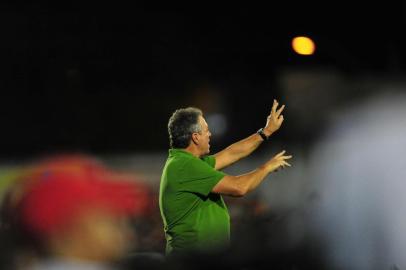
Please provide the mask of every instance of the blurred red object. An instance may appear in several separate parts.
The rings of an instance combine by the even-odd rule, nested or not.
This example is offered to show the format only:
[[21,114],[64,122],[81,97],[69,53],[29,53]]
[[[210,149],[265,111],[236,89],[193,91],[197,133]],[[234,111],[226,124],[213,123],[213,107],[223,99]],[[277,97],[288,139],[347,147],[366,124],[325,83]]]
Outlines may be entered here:
[[20,176],[22,185],[14,198],[14,204],[18,221],[24,228],[38,235],[45,235],[63,230],[64,226],[68,226],[76,217],[85,211],[102,210],[114,216],[140,216],[149,213],[151,203],[149,187],[142,182],[137,180],[133,175],[116,172],[108,168],[98,160],[85,155],[61,155],[38,162],[30,167]]

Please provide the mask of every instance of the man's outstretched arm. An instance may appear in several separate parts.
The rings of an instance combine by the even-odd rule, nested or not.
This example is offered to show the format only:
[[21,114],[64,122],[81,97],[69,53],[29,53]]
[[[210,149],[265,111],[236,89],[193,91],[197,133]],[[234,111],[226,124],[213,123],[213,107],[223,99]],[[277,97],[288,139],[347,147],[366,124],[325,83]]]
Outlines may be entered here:
[[[249,155],[260,145],[263,140],[259,134],[257,133],[252,135],[229,146],[223,150],[215,154],[216,162],[215,168],[220,169],[224,168]],[[285,106],[286,105],[282,105],[278,110],[278,101],[274,100],[271,112],[267,118],[266,125],[263,130],[264,134],[268,137],[272,135],[276,131],[279,129],[284,119],[281,114]]]
[[235,176],[225,175],[216,185],[212,190],[213,193],[216,193],[236,197],[240,197],[245,195],[249,192],[255,189],[266,177],[269,173],[277,170],[286,166],[292,166],[285,160],[292,158],[292,155],[286,156],[284,150],[276,155],[270,160],[263,165],[256,169],[246,174]]

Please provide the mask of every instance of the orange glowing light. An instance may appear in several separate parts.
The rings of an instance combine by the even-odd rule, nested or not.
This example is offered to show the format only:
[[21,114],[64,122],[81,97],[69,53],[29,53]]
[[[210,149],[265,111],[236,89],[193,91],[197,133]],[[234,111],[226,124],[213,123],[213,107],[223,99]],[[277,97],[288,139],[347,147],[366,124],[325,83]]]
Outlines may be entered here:
[[310,55],[314,54],[315,50],[315,44],[312,39],[309,38],[304,36],[301,36],[293,38],[292,43],[292,47],[294,51],[298,54],[303,55]]

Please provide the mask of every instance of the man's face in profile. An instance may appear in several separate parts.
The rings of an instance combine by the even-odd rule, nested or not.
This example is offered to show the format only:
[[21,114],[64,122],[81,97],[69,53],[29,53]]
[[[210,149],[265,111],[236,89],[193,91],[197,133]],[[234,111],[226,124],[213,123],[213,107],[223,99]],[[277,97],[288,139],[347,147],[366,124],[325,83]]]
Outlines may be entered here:
[[201,115],[199,118],[199,123],[201,127],[201,131],[199,134],[199,146],[201,154],[202,155],[208,154],[210,151],[210,140],[211,134],[207,123],[203,117]]

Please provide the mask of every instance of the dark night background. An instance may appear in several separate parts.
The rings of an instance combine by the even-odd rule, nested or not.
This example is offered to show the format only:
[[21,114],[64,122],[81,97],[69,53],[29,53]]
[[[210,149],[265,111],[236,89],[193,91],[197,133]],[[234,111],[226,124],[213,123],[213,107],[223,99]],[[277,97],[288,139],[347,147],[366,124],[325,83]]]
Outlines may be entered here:
[[[236,4],[232,7],[199,3],[179,8],[149,8],[134,4],[71,4],[50,6],[39,4],[13,5],[1,3],[0,12],[1,54],[1,96],[0,117],[2,126],[0,145],[2,159],[25,157],[46,152],[79,150],[94,153],[122,153],[160,151],[168,149],[166,125],[170,114],[178,107],[193,105],[209,110],[212,99],[219,97],[223,101],[213,108],[227,114],[229,130],[213,147],[222,147],[255,131],[263,125],[274,98],[285,101],[277,79],[279,70],[291,67],[304,69],[332,67],[351,79],[366,73],[388,76],[402,74],[405,70],[405,4],[397,1],[361,4],[330,1],[324,4],[295,6],[295,3],[279,4]],[[305,57],[294,54],[290,47],[290,40],[297,35],[307,35],[313,38],[317,45],[316,55]],[[313,138],[317,130],[294,132],[294,120],[289,120],[280,135],[287,142],[302,143]],[[287,103],[286,116],[293,119]]]
[[[161,256],[166,245],[157,201],[162,170],[169,147],[167,129],[168,119],[177,108],[191,106],[201,107],[213,135],[210,142],[212,153],[252,134],[264,126],[274,98],[285,105],[283,126],[251,156],[223,170],[230,175],[241,175],[257,168],[283,148],[292,156],[292,168],[273,173],[254,191],[243,198],[225,197],[232,222],[231,234],[234,245],[228,263],[240,269],[293,269],[342,269],[357,270],[406,269],[403,251],[406,246],[404,227],[405,162],[406,46],[406,1],[359,2],[327,1],[319,3],[307,1],[223,3],[195,2],[189,4],[145,5],[137,3],[71,1],[54,3],[0,4],[0,201],[25,170],[20,164],[51,153],[78,152],[103,160],[109,167],[122,171],[147,184],[151,191],[151,204],[155,210],[136,229],[139,235],[137,252]],[[291,47],[292,38],[302,35],[312,38],[316,45],[315,55],[305,56],[296,54]],[[20,248],[11,236],[8,241],[0,241],[0,265],[7,265],[13,247]],[[207,268],[222,261],[202,258],[190,262],[193,267]],[[6,230],[0,232],[0,238],[10,236]],[[318,263],[334,267],[320,268]]]

